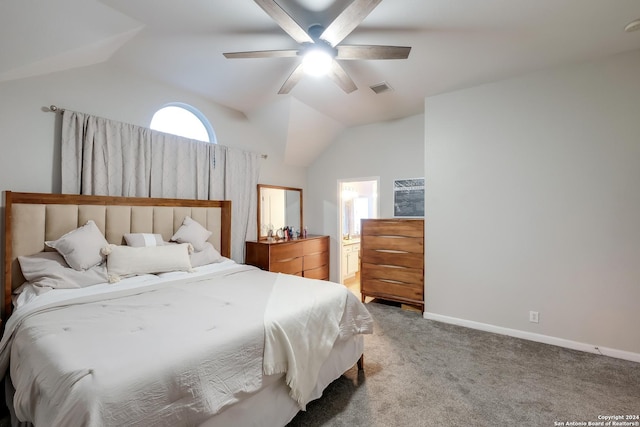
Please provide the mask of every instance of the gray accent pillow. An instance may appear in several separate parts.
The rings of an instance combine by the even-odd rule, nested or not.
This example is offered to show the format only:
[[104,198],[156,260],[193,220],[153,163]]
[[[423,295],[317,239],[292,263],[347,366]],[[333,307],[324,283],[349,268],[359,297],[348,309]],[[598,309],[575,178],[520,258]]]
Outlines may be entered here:
[[89,220],[86,224],[66,234],[54,241],[49,241],[45,242],[46,245],[57,250],[62,255],[69,266],[76,270],[85,270],[101,263],[104,259],[101,253],[101,249],[109,244],[93,220]]
[[71,288],[80,288],[108,281],[106,267],[104,264],[100,264],[86,270],[80,271],[70,268],[61,255],[57,252],[41,252],[34,255],[26,256],[19,256],[18,259],[23,275],[28,282],[39,287],[46,287],[54,289]]
[[223,261],[224,257],[217,251],[211,243],[206,242],[202,251],[195,252],[190,255],[190,259],[192,267],[197,267],[202,266],[207,264],[216,263]]
[[205,228],[195,220],[188,216],[186,216],[181,226],[172,237],[171,240],[180,243],[191,243],[196,252],[202,251],[207,240],[213,233]]
[[166,244],[160,234],[144,233],[128,233],[123,236],[127,245],[133,247],[140,247],[161,246]]

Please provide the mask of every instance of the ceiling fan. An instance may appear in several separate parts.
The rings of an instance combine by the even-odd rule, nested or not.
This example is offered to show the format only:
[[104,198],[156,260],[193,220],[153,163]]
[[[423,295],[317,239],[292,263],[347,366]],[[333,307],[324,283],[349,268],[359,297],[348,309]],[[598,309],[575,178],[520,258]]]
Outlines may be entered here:
[[278,94],[287,94],[300,80],[305,72],[309,72],[313,67],[309,64],[320,63],[329,78],[347,93],[353,92],[357,86],[338,61],[342,60],[383,59],[407,59],[412,47],[369,45],[344,45],[338,44],[345,38],[357,27],[382,0],[353,0],[326,28],[319,24],[311,25],[306,32],[275,0],[254,0],[271,18],[301,46],[299,49],[238,52],[223,53],[226,58],[264,58],[299,57],[303,59],[290,75],[279,90]]

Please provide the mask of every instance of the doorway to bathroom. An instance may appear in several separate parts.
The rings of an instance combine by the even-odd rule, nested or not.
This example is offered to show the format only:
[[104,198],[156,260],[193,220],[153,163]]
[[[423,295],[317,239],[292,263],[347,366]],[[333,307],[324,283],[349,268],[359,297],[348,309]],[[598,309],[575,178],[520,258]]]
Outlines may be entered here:
[[379,182],[379,177],[370,177],[355,179],[338,179],[338,192],[340,204],[338,223],[340,247],[339,263],[340,267],[340,282],[359,296],[360,290],[360,234],[361,220],[368,218],[377,218],[379,214],[379,200],[378,196]]

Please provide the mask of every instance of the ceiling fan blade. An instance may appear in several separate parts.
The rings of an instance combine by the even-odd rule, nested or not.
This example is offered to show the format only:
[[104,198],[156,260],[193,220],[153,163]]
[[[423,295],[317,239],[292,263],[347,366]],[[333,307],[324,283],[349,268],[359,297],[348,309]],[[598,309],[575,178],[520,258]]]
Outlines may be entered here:
[[357,90],[357,86],[347,73],[338,62],[334,60],[332,64],[331,68],[327,76],[332,79],[341,89],[348,94],[356,90]]
[[279,90],[278,94],[288,94],[293,87],[300,81],[304,74],[303,65],[301,62],[294,70],[287,79]]
[[298,50],[266,50],[264,51],[254,51],[238,52],[234,52],[222,53],[227,58],[266,58],[289,57],[294,57],[298,56]]
[[300,25],[295,22],[292,17],[273,0],[254,0],[274,21],[298,43],[301,44],[307,42],[312,44],[313,40],[305,30],[300,27]]
[[367,45],[340,45],[336,47],[338,52],[336,58],[336,59],[347,60],[362,60],[391,59],[407,59],[412,47],[389,46]]
[[370,13],[382,0],[354,0],[325,30],[321,35],[320,38],[326,41],[334,47],[352,32]]

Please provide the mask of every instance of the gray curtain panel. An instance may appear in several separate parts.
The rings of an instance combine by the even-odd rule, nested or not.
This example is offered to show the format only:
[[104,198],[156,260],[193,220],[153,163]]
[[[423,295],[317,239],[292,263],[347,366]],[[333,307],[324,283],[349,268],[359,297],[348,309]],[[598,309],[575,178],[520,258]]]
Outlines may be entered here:
[[77,112],[65,110],[62,119],[61,161],[62,171],[62,193],[73,194],[223,200],[232,200],[232,258],[237,262],[244,262],[244,240],[256,238],[257,195],[256,191],[261,159],[260,154],[158,132],[150,129]]

